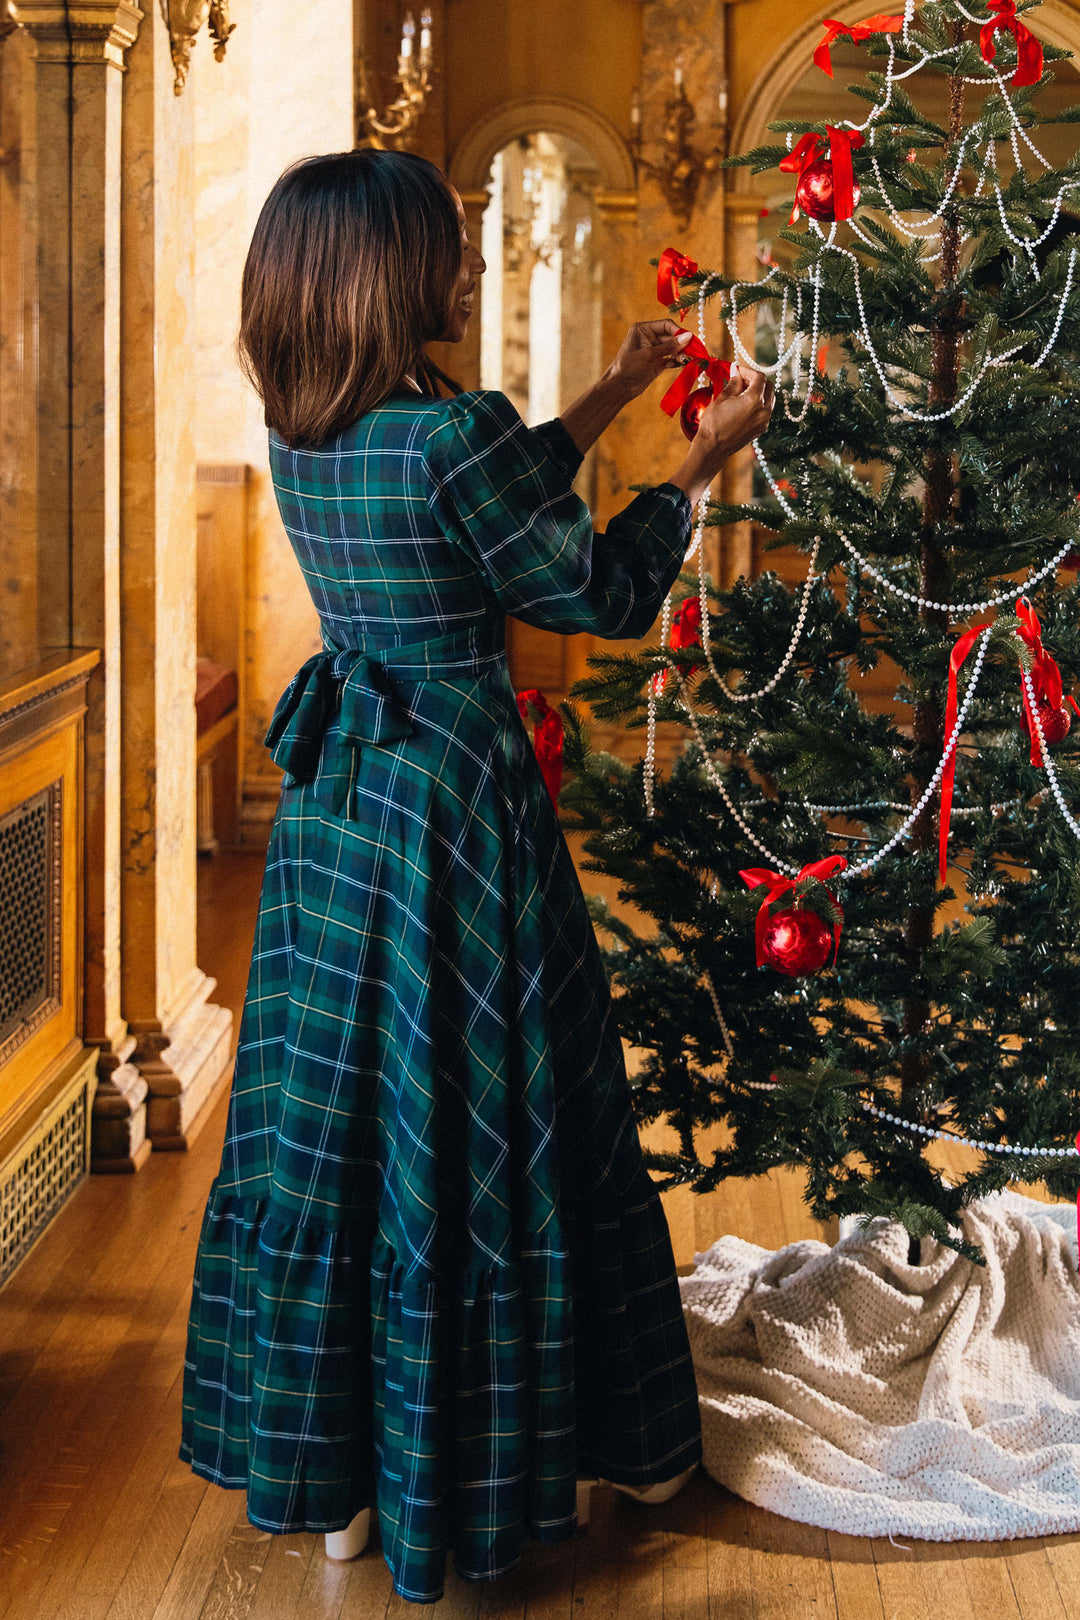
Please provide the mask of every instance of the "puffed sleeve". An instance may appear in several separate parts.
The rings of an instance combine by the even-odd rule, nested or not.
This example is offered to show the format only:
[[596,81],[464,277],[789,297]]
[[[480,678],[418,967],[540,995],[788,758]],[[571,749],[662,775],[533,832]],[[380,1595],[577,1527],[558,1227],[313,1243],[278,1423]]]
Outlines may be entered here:
[[639,494],[601,533],[594,531],[588,509],[570,486],[582,458],[559,421],[529,430],[501,392],[468,392],[446,403],[446,414],[429,433],[424,454],[432,488],[430,507],[443,532],[472,556],[504,608],[530,626],[565,633],[587,631],[606,639],[635,638],[647,634],[681,568],[691,533],[691,507],[686,494],[670,483]]

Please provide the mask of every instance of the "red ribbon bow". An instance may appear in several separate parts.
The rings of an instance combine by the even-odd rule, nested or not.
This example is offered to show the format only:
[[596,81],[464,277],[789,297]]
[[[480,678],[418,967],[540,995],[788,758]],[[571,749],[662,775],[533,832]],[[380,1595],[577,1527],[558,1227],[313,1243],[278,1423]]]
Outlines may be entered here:
[[903,15],[877,15],[859,23],[848,25],[833,19],[825,19],[825,36],[813,54],[813,62],[832,78],[831,47],[840,35],[847,35],[854,41],[859,42],[876,32],[895,33],[903,29]]
[[[702,384],[704,373],[714,396],[726,385],[731,369],[731,363],[711,356],[707,348],[698,337],[692,336],[681,352],[687,360],[660,402],[662,409],[670,416],[676,415],[695,388]],[[676,301],[678,279],[698,272],[697,262],[668,246],[659,256],[657,278],[657,297],[662,304],[670,305]]]
[[[686,597],[673,617],[669,646],[676,648],[699,644],[701,639],[701,605],[699,596]],[[666,682],[667,670],[660,670],[653,677],[656,693],[662,693]],[[685,672],[687,676],[693,675],[701,666],[694,663]]]
[[[989,627],[989,622],[984,622],[962,633],[954,645],[950,658],[945,723],[945,741],[947,742],[956,724],[958,710],[957,677],[959,670],[981,633]],[[956,747],[950,755],[941,779],[939,815],[939,882],[945,884],[947,861],[947,845],[950,827],[956,763]]]
[[[803,135],[797,144],[780,162],[779,170],[800,175],[828,150],[833,169],[833,206],[835,219],[840,220],[852,217],[854,206],[852,151],[861,148],[864,143],[863,134],[857,130],[842,130],[826,125],[827,136],[812,132]],[[792,224],[800,217],[797,200],[790,214],[788,224]]]
[[994,60],[996,52],[994,33],[1000,29],[1013,35],[1017,49],[1017,67],[1010,82],[1013,87],[1020,87],[1037,83],[1041,79],[1044,65],[1043,47],[1040,42],[1017,17],[1015,0],[987,0],[989,9],[998,15],[983,24],[980,30],[980,48],[983,58],[989,63]]
[[672,417],[677,413],[691,393],[706,379],[714,397],[727,383],[732,367],[731,362],[711,356],[707,348],[696,336],[692,336],[681,352],[688,358],[674,381],[660,401],[661,408]]
[[[1040,619],[1026,598],[1020,598],[1016,605],[1016,613],[1021,622],[1018,634],[1031,650],[1033,657],[1031,681],[1037,704],[1060,710],[1064,701],[1070,705],[1076,714],[1080,715],[1080,708],[1071,696],[1063,698],[1063,685],[1059,666],[1042,644]],[[1031,742],[1030,763],[1040,768],[1043,762],[1026,683],[1021,679],[1021,694]]]
[[[799,882],[809,877],[823,882],[834,873],[843,870],[848,864],[843,856],[832,856],[807,864],[792,878],[766,868],[753,868],[740,870],[739,874],[749,888],[765,885],[768,891],[757,913],[755,929],[756,965],[764,965],[763,943],[772,904],[778,897],[794,889]],[[833,926],[833,961],[835,962],[841,935],[843,912],[830,891],[830,897],[837,906],[838,917]]]
[[523,722],[527,721],[529,703],[539,715],[534,727],[533,746],[543,779],[553,802],[557,803],[562,781],[564,724],[561,715],[550,707],[543,693],[537,689],[527,689],[516,694],[518,710]]
[[657,278],[657,298],[662,304],[670,305],[677,301],[678,294],[678,280],[697,273],[699,269],[698,262],[669,246],[663,250],[658,261]]

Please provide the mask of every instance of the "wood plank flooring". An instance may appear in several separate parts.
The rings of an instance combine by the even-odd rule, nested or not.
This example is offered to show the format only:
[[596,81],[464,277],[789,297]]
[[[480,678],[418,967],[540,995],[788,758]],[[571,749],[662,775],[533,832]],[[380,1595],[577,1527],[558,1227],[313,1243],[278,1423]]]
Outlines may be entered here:
[[[573,1543],[553,1548],[531,1545],[519,1571],[491,1586],[468,1585],[450,1573],[442,1603],[419,1607],[396,1598],[377,1545],[351,1566],[330,1564],[318,1536],[269,1536],[247,1523],[242,1495],[205,1485],[177,1457],[181,1366],[192,1265],[202,1209],[219,1154],[225,1119],[224,1099],[189,1154],[154,1154],[139,1176],[93,1178],[84,1184],[0,1296],[0,1620],[583,1620],[1024,1620],[1080,1620],[1080,1536],[992,1545],[893,1544],[836,1535],[778,1518],[737,1500],[703,1475],[663,1509],[642,1509],[609,1491],[596,1492],[589,1531]],[[678,1260],[683,1266],[725,1230],[771,1247],[819,1232],[803,1207],[797,1177],[773,1175],[699,1199],[683,1190],[666,1201]],[[200,869],[200,964],[219,979],[217,999],[237,1008],[243,992],[261,864],[257,857],[224,854]]]

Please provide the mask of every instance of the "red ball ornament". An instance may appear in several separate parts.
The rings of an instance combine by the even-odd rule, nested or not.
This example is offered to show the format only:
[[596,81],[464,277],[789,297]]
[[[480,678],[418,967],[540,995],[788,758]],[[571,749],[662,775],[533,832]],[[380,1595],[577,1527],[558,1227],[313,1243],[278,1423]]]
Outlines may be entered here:
[[[1038,719],[1041,725],[1044,739],[1047,745],[1056,745],[1065,739],[1071,729],[1071,717],[1067,708],[1063,707],[1058,708],[1043,702],[1037,702]],[[1024,732],[1030,736],[1031,730],[1026,711],[1022,711],[1021,719]]]
[[792,976],[816,973],[825,965],[833,949],[833,932],[815,912],[808,909],[790,909],[773,914],[767,921],[762,942],[762,956],[767,964],[782,973]]
[[[795,205],[809,217],[819,221],[831,222],[835,220],[833,166],[831,159],[819,158],[803,169],[796,186]],[[852,188],[853,207],[858,207],[861,191],[856,179]]]
[[711,386],[701,386],[692,391],[683,403],[680,414],[680,424],[685,437],[691,441],[696,437],[703,414],[714,398]]

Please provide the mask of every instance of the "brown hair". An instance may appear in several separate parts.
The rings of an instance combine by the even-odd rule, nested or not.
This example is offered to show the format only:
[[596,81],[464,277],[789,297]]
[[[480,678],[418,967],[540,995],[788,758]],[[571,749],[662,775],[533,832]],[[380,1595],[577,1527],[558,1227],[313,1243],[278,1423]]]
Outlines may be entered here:
[[443,335],[462,262],[460,224],[447,183],[435,165],[411,153],[359,149],[301,160],[281,174],[261,210],[244,267],[238,349],[241,366],[264,402],[266,423],[291,447],[313,447],[337,433],[399,388],[410,370],[427,391],[437,393],[440,380],[455,388],[422,352],[423,345]]

